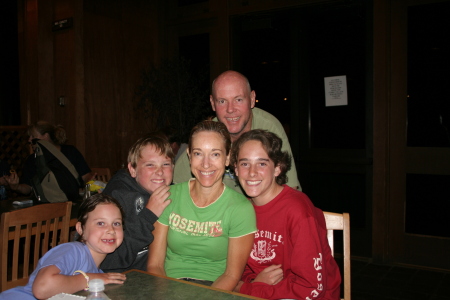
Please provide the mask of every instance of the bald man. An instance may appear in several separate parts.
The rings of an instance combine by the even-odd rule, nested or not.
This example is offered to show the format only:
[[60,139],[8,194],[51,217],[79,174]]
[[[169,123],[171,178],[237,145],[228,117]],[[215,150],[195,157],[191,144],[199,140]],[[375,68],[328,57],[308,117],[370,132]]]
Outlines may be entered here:
[[[280,122],[271,114],[261,109],[255,107],[256,97],[255,91],[251,89],[248,79],[240,73],[235,71],[230,70],[222,73],[212,82],[212,92],[210,96],[210,103],[217,116],[213,121],[219,121],[225,124],[231,136],[231,141],[234,142],[244,133],[253,129],[262,129],[267,130],[276,134],[282,139],[283,143],[282,151],[286,151],[292,156],[291,148],[286,134]],[[178,183],[186,181],[192,178],[188,156],[184,154],[176,162],[174,173],[174,183]],[[227,169],[224,178],[224,183],[231,188],[243,194],[244,193],[231,170]],[[288,180],[287,185],[302,190],[298,179],[294,160],[292,158],[292,166],[287,174]]]

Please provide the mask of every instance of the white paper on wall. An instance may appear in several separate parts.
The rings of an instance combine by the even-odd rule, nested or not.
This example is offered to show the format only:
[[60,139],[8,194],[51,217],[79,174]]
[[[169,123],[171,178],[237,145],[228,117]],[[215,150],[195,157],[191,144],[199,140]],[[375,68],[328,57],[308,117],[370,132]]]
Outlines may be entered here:
[[347,91],[347,87],[346,76],[345,75],[341,76],[324,77],[325,93],[325,106],[337,106],[348,105]]

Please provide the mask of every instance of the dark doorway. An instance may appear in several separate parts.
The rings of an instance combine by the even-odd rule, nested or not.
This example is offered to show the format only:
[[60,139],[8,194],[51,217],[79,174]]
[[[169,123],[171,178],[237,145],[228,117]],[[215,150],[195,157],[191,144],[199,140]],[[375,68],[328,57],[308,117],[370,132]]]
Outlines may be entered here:
[[0,5],[0,28],[2,45],[1,49],[1,70],[0,109],[0,125],[21,125],[20,114],[19,79],[18,41],[18,21],[17,17],[18,13],[18,3],[14,0],[3,0]]
[[[323,210],[350,213],[352,226],[353,255],[371,257],[371,251],[372,133],[372,103],[370,81],[371,38],[370,1],[335,1],[331,3],[301,6],[287,10],[251,14],[234,17],[232,21],[233,68],[247,76],[259,100],[256,105],[276,116],[284,126],[289,137],[303,190],[311,199],[315,205]],[[348,105],[328,107],[325,102],[325,89],[324,78],[334,76],[346,76],[347,82]]]

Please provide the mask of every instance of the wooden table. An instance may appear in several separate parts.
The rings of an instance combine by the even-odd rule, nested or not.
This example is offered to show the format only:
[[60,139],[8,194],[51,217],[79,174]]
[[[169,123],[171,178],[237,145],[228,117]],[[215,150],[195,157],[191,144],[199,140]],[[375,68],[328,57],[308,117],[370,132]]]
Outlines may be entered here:
[[[138,270],[131,270],[126,272],[127,279],[123,285],[117,285],[111,284],[105,286],[105,293],[110,298],[116,300],[143,299],[174,300],[181,299],[179,300],[192,299],[198,300],[207,299],[222,300],[235,299],[262,299],[238,293],[226,291],[207,286],[154,274]],[[89,294],[87,291],[80,291],[75,295],[86,296]]]

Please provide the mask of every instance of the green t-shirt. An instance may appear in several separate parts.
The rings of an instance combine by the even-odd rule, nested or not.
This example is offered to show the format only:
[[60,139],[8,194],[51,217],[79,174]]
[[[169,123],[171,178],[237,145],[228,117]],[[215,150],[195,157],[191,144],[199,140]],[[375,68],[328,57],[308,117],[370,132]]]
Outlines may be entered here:
[[175,278],[181,278],[185,277],[203,280],[214,281],[225,272],[229,238],[235,238],[256,232],[256,216],[251,202],[242,195],[226,187],[220,197],[213,203],[206,207],[201,208],[196,206],[190,196],[189,189],[189,181],[171,186],[170,193],[171,204],[167,206],[158,221],[163,225],[170,226],[167,239],[167,250],[165,262],[166,275]]
[[[281,124],[275,116],[261,109],[254,107],[252,111],[253,116],[251,129],[263,129],[276,134],[281,138],[283,143],[282,147],[282,151],[287,151],[292,156],[292,153],[288,138]],[[179,183],[187,181],[192,178],[190,169],[190,165],[188,157],[186,153],[183,153],[176,162],[175,166],[173,179],[174,183]],[[295,162],[292,157],[291,169],[287,173],[287,177],[288,179],[286,184],[291,187],[301,189],[297,174]],[[223,179],[223,181],[227,186],[240,193],[244,194],[243,190],[234,175],[228,169]],[[213,121],[217,121],[216,117]]]

